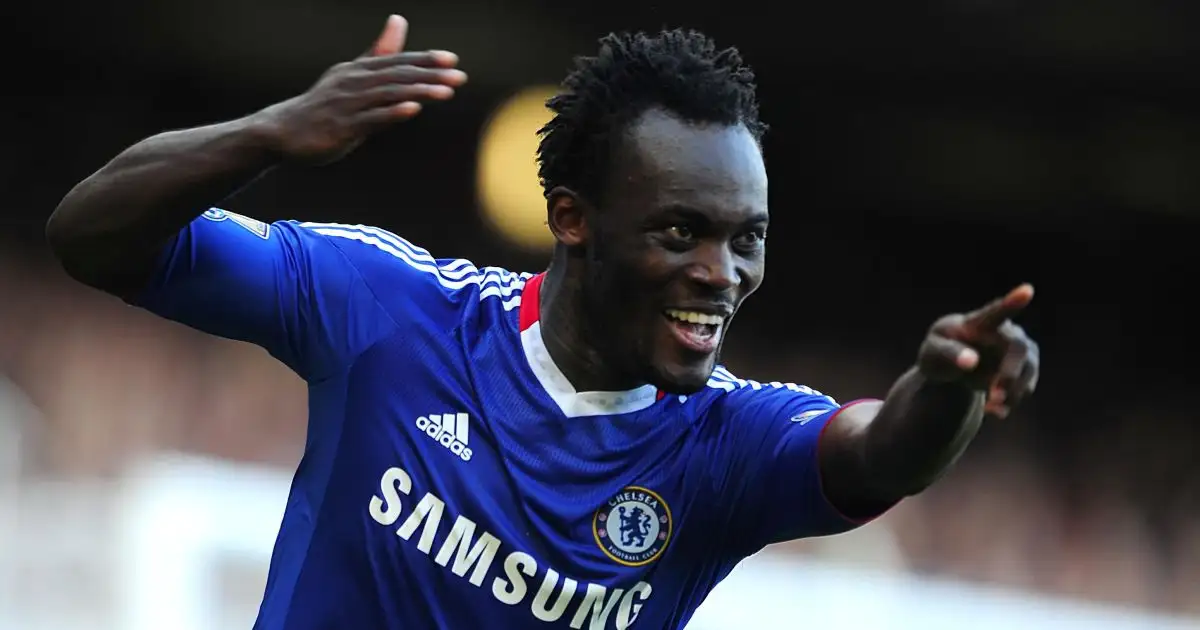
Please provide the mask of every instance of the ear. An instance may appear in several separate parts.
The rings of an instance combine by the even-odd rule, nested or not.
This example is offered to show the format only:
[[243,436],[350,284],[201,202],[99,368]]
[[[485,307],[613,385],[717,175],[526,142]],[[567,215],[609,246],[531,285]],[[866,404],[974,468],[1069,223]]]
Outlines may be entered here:
[[565,187],[559,186],[552,189],[547,197],[547,224],[559,243],[569,248],[574,248],[589,242],[591,231],[591,227],[588,220],[588,204],[577,193]]

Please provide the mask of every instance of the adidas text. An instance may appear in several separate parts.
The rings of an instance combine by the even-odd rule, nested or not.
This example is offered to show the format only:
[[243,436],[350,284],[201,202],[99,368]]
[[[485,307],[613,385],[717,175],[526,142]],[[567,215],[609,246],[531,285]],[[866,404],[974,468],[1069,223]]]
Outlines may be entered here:
[[468,445],[469,439],[469,415],[464,413],[448,413],[446,414],[431,414],[427,416],[420,416],[415,423],[419,430],[464,461],[470,461],[473,454]]

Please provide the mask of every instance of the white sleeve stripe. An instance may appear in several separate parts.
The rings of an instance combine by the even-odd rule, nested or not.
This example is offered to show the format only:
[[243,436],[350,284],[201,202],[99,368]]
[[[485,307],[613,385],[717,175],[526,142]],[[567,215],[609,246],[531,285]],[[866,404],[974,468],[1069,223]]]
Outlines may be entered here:
[[[463,259],[437,260],[426,250],[386,230],[365,225],[321,224],[308,222],[300,225],[307,227],[330,228],[361,233],[378,238],[411,255],[406,260],[425,262],[437,266],[439,272],[452,279],[457,279],[467,274],[480,271],[469,260]],[[484,267],[481,271],[499,274],[505,282],[518,279],[525,281],[535,275],[527,272],[516,273],[497,267]]]
[[329,228],[354,231],[358,231],[375,236],[411,254],[415,259],[430,261],[434,260],[433,256],[426,250],[389,231],[380,228],[358,224],[354,225],[335,223],[324,223],[306,222],[299,225],[306,228]]
[[736,389],[749,388],[753,390],[772,389],[782,389],[826,399],[831,404],[837,407],[838,403],[832,398],[807,386],[776,381],[764,384],[756,381],[738,378],[722,366],[718,366],[714,370],[707,383],[708,387],[732,391]]
[[712,379],[707,382],[707,386],[718,389],[722,389],[728,392],[737,389],[737,385],[730,382]]
[[[460,259],[442,262],[437,261],[429,252],[389,232],[367,226],[355,226],[332,224],[301,224],[319,233],[367,242],[416,266],[420,263],[433,266],[440,275],[452,280],[458,280],[478,271],[475,266],[468,261]],[[372,240],[368,241],[356,237],[351,234],[360,234]]]
[[415,260],[411,253],[403,251],[380,239],[360,232],[330,228],[315,228],[314,232],[327,236],[337,237],[360,242],[373,246],[403,261],[415,269],[438,276],[441,283],[448,288],[457,289],[472,284],[478,284],[480,275],[476,269],[465,269],[457,271],[453,275],[444,273],[434,260]]
[[307,222],[300,226],[319,231],[322,228],[358,232],[377,238],[399,250],[408,253],[411,260],[437,264],[444,274],[452,278],[460,278],[467,273],[473,272],[476,268],[470,261],[462,259],[455,259],[439,263],[428,251],[386,230],[374,227],[362,225],[351,225],[331,223],[315,223]]
[[439,262],[426,251],[389,232],[367,226],[354,226],[338,224],[308,222],[299,225],[322,235],[356,241],[372,246],[402,261],[414,269],[432,275],[443,288],[455,291],[474,284],[480,287],[479,300],[495,296],[501,299],[504,310],[511,310],[520,305],[520,296],[526,281],[534,275],[529,273],[516,273],[497,267],[476,268],[470,261],[461,259]]
[[735,380],[726,372],[720,367],[716,367],[711,376],[712,380],[713,379],[731,382]]

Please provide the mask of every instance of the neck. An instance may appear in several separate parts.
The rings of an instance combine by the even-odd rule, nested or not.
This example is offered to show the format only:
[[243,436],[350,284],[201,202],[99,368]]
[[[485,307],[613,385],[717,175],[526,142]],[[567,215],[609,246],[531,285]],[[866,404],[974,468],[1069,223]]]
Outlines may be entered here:
[[642,384],[622,374],[603,359],[593,342],[597,337],[588,332],[583,286],[578,274],[571,273],[566,262],[556,260],[547,271],[540,288],[540,312],[541,336],[551,358],[577,391],[620,391],[632,389]]

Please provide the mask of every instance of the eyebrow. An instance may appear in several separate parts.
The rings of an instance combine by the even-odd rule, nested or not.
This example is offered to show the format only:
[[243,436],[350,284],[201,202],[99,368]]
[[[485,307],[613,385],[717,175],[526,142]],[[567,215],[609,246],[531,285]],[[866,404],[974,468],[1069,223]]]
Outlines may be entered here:
[[[661,220],[662,216],[675,215],[687,219],[705,223],[713,223],[711,215],[690,206],[679,204],[670,204],[662,207],[649,218],[650,221]],[[746,226],[764,224],[769,222],[769,215],[765,212],[758,212],[738,222],[741,226]]]

